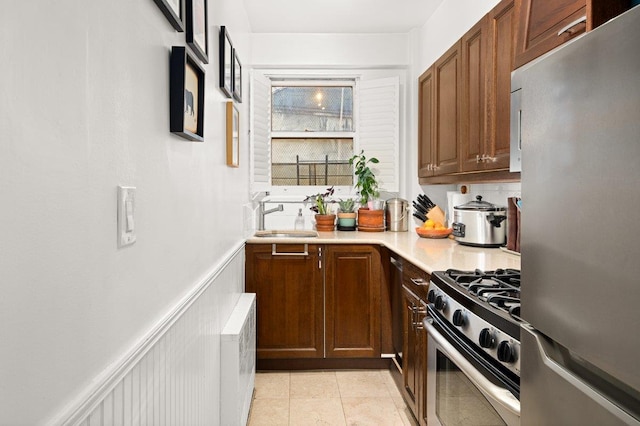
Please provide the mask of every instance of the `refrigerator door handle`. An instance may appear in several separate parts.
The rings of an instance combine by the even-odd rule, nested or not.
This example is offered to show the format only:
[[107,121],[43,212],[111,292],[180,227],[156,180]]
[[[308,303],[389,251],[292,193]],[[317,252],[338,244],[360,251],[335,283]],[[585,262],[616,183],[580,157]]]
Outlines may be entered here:
[[545,366],[551,370],[559,377],[578,391],[622,421],[626,424],[635,424],[638,420],[629,414],[600,393],[592,386],[587,383],[581,378],[552,358],[545,349],[545,342],[543,342],[538,332],[529,326],[523,324],[523,327],[534,337],[538,352],[539,359],[543,362]]

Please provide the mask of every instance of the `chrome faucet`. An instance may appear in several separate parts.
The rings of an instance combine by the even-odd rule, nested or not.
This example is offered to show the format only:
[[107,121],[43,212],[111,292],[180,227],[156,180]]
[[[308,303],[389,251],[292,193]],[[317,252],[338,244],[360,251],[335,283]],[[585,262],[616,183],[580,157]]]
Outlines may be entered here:
[[266,210],[265,209],[265,201],[261,201],[259,204],[259,217],[258,230],[264,230],[264,219],[266,215],[275,212],[279,211],[283,211],[283,204],[278,204],[278,206],[274,208]]

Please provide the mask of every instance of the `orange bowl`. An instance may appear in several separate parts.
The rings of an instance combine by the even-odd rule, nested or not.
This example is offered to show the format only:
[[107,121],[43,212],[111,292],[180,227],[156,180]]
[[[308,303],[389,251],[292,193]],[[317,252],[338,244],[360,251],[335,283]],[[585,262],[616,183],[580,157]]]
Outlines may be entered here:
[[425,238],[445,238],[449,236],[452,232],[452,228],[441,229],[435,230],[437,229],[425,229],[417,226],[416,231],[419,236]]

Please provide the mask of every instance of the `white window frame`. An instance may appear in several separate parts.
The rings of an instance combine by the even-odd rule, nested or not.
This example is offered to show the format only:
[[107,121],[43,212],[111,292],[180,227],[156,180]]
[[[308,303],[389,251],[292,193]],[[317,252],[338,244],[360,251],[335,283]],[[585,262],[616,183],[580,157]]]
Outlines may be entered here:
[[[272,138],[293,138],[297,137],[310,138],[353,138],[353,153],[358,155],[363,147],[361,141],[361,129],[360,92],[362,84],[377,81],[396,83],[395,100],[396,124],[391,133],[395,132],[392,151],[396,151],[391,155],[390,166],[393,170],[392,186],[380,188],[386,192],[399,193],[399,125],[400,121],[399,112],[399,77],[393,77],[371,80],[362,80],[360,75],[346,74],[321,74],[310,72],[310,74],[281,72],[255,69],[251,72],[257,72],[271,81],[270,94],[272,86],[328,86],[332,85],[337,86],[351,85],[353,89],[353,110],[354,132],[272,132],[270,118],[271,110],[269,105],[269,134],[268,141],[270,154],[270,146]],[[323,185],[315,186],[275,186],[271,184],[271,175],[269,172],[269,185],[263,183],[257,191],[268,191],[272,197],[294,196],[298,197],[318,193],[327,188]],[[335,186],[334,198],[356,197],[356,192],[353,186],[342,186]],[[365,154],[369,157],[379,156],[374,145],[371,150],[368,144],[364,144]],[[252,190],[255,194],[256,189],[252,181]],[[271,159],[269,153],[269,169],[271,166]],[[251,161],[253,165],[253,153]]]

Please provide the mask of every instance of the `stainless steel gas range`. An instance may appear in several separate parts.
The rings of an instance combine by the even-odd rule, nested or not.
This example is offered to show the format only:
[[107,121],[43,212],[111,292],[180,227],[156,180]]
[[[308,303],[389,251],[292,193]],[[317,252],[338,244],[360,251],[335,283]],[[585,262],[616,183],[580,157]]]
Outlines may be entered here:
[[464,271],[450,270],[432,273],[428,296],[428,317],[423,321],[428,333],[427,380],[427,414],[430,425],[520,425],[520,270],[502,269],[491,271]]

